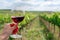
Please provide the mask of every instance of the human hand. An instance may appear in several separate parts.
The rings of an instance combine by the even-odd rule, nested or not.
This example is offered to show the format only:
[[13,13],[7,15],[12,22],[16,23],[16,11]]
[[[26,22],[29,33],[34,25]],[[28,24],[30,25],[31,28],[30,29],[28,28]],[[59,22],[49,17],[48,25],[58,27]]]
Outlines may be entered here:
[[[0,39],[3,40],[8,39],[8,38],[10,35],[10,33],[11,35],[14,29],[15,31],[17,24],[15,23],[7,23],[9,24],[5,24],[3,30],[1,35],[0,33]],[[11,26],[11,24],[12,24],[12,25]]]
[[9,35],[12,34],[13,30],[15,30],[17,25],[16,23],[9,23],[4,25],[3,33],[5,33]]

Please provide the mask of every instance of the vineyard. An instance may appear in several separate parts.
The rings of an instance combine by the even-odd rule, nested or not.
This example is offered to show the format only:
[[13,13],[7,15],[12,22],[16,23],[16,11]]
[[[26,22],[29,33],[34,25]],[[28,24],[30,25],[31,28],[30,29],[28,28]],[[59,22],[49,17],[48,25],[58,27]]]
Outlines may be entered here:
[[18,16],[25,15],[24,16],[24,20],[20,23],[19,23],[18,27],[19,25],[19,29],[18,34],[22,35],[22,38],[18,39],[9,38],[9,40],[60,40],[60,13],[58,12],[33,12],[35,11],[31,12],[27,12],[26,10],[25,14],[22,13],[24,12],[20,11],[15,11],[15,13],[13,13],[9,10],[10,11],[0,11],[0,34],[2,32],[3,26],[5,23],[12,23],[11,15],[12,16],[13,15],[14,16]]

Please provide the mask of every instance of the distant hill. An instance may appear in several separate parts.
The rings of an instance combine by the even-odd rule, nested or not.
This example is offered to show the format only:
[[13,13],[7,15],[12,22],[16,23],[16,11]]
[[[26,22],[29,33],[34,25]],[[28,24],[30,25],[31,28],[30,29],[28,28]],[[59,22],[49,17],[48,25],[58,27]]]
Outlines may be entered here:
[[[25,11],[25,12],[30,13],[52,13],[54,11]],[[0,13],[11,13],[11,9],[0,9]],[[13,10],[16,12],[23,12],[22,10]]]
[[11,11],[11,9],[0,9],[0,11]]
[[0,9],[0,13],[9,13],[11,10],[12,9]]

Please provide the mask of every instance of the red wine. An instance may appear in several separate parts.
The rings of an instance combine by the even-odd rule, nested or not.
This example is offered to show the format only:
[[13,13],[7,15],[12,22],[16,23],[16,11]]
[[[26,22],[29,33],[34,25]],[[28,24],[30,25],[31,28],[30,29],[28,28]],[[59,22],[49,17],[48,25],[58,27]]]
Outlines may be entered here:
[[18,26],[15,27],[17,28],[13,30],[12,34],[16,34],[18,31]]
[[[13,30],[12,34],[16,34],[18,31],[18,26],[16,25],[16,29]],[[10,24],[10,25],[12,28],[15,24]]]
[[15,23],[19,23],[19,22],[23,21],[24,17],[24,16],[20,17],[12,17],[12,19]]
[[[19,23],[19,22],[23,21],[24,17],[24,16],[21,17],[17,17],[13,16],[12,19],[15,23]],[[18,27],[17,25],[15,31],[14,29],[12,34],[16,34],[18,31]],[[11,28],[13,25],[15,24],[11,24]]]

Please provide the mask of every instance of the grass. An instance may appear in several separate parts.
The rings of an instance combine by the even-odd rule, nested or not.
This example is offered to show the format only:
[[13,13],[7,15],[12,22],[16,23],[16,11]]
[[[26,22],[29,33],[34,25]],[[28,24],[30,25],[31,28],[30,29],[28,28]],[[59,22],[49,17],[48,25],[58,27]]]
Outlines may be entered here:
[[[45,26],[42,24],[38,16],[35,20],[34,20],[26,26],[25,27],[23,30],[21,30],[21,32],[23,37],[22,37],[23,40],[46,40],[45,36],[44,35],[43,31]],[[12,13],[11,11],[0,11],[0,34],[2,31],[3,26],[5,23],[11,23],[13,21],[11,20],[11,16],[21,16],[21,15],[24,15],[23,12],[18,11],[18,12]],[[25,16],[26,16],[25,20],[19,24],[19,26],[23,24],[26,24],[26,22],[28,22],[30,20],[40,14],[40,12],[36,12],[36,13],[35,12],[26,12]],[[53,14],[51,15],[50,14],[43,12],[48,15],[47,16],[49,16],[49,17],[52,16]],[[57,35],[59,35],[56,33],[55,37]],[[57,30],[58,28],[56,30],[56,32],[59,31]],[[37,15],[36,13],[38,13]],[[27,15],[29,15],[27,16]],[[28,16],[30,16],[28,17]],[[29,18],[31,18],[29,19]],[[35,13],[35,14],[34,13]],[[43,14],[44,15],[44,14]]]
[[[45,40],[45,39],[42,33],[43,27],[42,28],[40,24],[39,21],[40,23],[39,18],[36,18],[35,20],[30,23],[32,24],[28,24],[24,29],[23,31],[22,29],[23,40]],[[29,29],[26,28],[27,26],[28,28]]]

